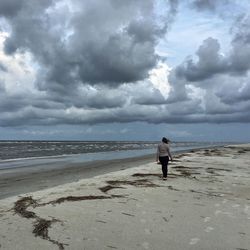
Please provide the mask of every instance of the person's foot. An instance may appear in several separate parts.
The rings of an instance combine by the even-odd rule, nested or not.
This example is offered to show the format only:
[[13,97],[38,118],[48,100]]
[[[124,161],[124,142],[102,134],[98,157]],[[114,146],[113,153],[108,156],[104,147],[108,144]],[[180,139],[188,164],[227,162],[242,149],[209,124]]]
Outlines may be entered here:
[[167,180],[167,177],[163,177],[163,180]]

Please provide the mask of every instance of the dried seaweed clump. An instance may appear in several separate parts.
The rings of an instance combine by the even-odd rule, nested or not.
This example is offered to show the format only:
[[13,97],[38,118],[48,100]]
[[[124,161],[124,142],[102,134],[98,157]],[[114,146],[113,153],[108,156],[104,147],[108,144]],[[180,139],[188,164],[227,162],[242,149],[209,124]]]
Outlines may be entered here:
[[35,200],[30,196],[28,197],[24,197],[15,202],[14,209],[15,213],[19,215],[24,218],[30,219],[36,219],[35,223],[34,224],[33,234],[49,241],[54,244],[56,244],[59,248],[59,250],[63,250],[65,244],[63,244],[55,240],[51,239],[48,235],[48,229],[51,225],[53,223],[57,221],[58,220],[52,219],[54,220],[46,220],[37,216],[34,212],[26,210],[31,206],[34,208],[38,206],[45,205],[47,204],[38,204],[36,200]]
[[111,199],[111,197],[109,196],[96,196],[90,195],[88,196],[74,196],[62,197],[58,199],[51,202],[50,203],[54,204],[58,204],[62,203],[66,201],[77,201],[88,200],[105,199]]
[[125,189],[122,187],[109,185],[105,185],[107,186],[101,187],[98,189],[104,193],[108,193],[107,192],[113,189],[118,189],[116,188]]
[[43,239],[50,241],[51,243],[56,244],[59,248],[59,250],[63,250],[64,249],[64,245],[66,245],[50,238],[48,234],[48,229],[52,224],[53,223],[57,221],[58,220],[48,220],[40,218],[39,218],[34,225],[33,234],[35,234],[36,238],[38,236],[42,238]]
[[28,207],[31,206],[35,207],[37,204],[37,202],[30,196],[28,197],[24,197],[15,202],[14,209],[14,211],[22,217],[27,218],[35,218],[37,217],[35,213],[27,210]]
[[136,173],[131,176],[136,177],[140,177],[153,176],[160,177],[163,175],[156,173]]
[[137,179],[139,180],[129,181],[123,180],[107,181],[108,184],[112,186],[116,186],[129,185],[137,187],[155,187],[159,186],[146,179]]

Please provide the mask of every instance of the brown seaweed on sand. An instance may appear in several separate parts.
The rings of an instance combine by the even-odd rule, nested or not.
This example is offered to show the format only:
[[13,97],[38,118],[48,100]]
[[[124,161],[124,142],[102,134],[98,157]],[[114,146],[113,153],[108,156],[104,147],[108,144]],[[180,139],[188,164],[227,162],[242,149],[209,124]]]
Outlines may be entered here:
[[110,185],[105,185],[107,186],[101,187],[98,189],[100,190],[104,193],[106,193],[111,190],[114,189],[120,188],[123,189],[123,187],[114,186]]
[[42,238],[43,239],[47,240],[54,244],[58,245],[59,249],[62,250],[64,249],[64,245],[68,245],[66,244],[64,244],[50,238],[48,234],[48,228],[50,228],[51,224],[55,222],[57,222],[57,220],[47,220],[40,218],[38,218],[34,225],[33,234]]
[[[120,188],[120,189],[124,189],[124,187],[121,187],[125,185],[125,186],[129,185],[137,187],[157,187],[159,186],[153,183],[147,179],[136,179],[138,180],[129,181],[121,180],[107,181],[107,185],[98,189],[105,193],[106,193],[110,190]],[[137,173],[139,174],[135,174],[132,176],[142,176],[146,175],[147,176],[152,174],[141,174]]]
[[21,217],[29,219],[31,218],[36,220],[34,224],[33,234],[49,241],[54,244],[58,246],[60,250],[64,250],[64,244],[52,239],[48,236],[48,229],[51,225],[53,223],[57,221],[58,220],[52,219],[54,220],[47,220],[43,219],[38,216],[33,212],[26,210],[31,206],[34,208],[39,205],[36,200],[35,200],[30,196],[28,197],[24,197],[15,202],[14,209],[15,213],[19,214]]
[[88,200],[105,199],[110,199],[113,197],[107,196],[96,196],[91,195],[87,196],[73,196],[61,197],[56,200],[52,201],[46,204],[58,204],[62,203],[66,201],[77,201]]
[[28,197],[24,197],[15,202],[15,204],[13,210],[19,215],[24,218],[31,219],[35,219],[33,233],[36,237],[38,236],[42,238],[43,239],[47,240],[54,244],[58,246],[60,250],[63,250],[66,244],[62,243],[50,238],[48,234],[48,230],[51,226],[54,223],[59,221],[55,219],[49,220],[48,220],[41,218],[33,212],[28,210],[29,206],[34,208],[48,205],[49,204],[60,204],[67,201],[71,202],[76,201],[88,200],[105,199],[118,198],[122,196],[96,196],[90,195],[88,196],[73,196],[61,197],[55,200],[45,203],[40,203],[40,204],[30,196]]
[[159,186],[153,183],[147,179],[138,179],[133,181],[119,180],[111,181],[107,181],[108,184],[112,186],[116,186],[129,185],[137,187],[157,187]]
[[163,175],[156,173],[136,173],[131,176],[136,177],[140,177],[153,176],[160,177]]
[[30,196],[28,197],[24,197],[15,202],[14,209],[15,213],[16,213],[25,218],[36,218],[36,214],[33,212],[27,210],[27,208],[31,206],[35,207],[37,204],[37,202]]

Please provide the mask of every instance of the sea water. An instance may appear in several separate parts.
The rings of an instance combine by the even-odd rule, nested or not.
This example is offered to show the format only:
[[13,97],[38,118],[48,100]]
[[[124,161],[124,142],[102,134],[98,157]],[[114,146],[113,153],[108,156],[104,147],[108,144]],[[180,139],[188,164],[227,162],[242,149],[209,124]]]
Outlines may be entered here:
[[[73,163],[77,163],[98,160],[104,160],[121,159],[146,155],[155,153],[159,142],[153,141],[0,141],[0,169],[23,167],[41,166],[47,164],[55,164],[57,163],[63,165]],[[172,153],[184,150],[214,146],[219,145],[223,145],[226,143],[216,142],[173,142],[170,144]]]

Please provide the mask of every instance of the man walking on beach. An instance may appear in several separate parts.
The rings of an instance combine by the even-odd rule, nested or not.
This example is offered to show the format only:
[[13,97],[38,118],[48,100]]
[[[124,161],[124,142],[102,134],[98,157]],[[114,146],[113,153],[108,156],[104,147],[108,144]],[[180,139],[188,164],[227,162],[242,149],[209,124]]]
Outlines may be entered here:
[[169,141],[167,138],[163,137],[162,140],[162,142],[158,145],[157,150],[156,157],[156,161],[161,163],[162,166],[163,180],[165,180],[167,179],[168,169],[168,163],[170,159],[172,162],[172,156],[170,152],[169,143],[168,145]]

